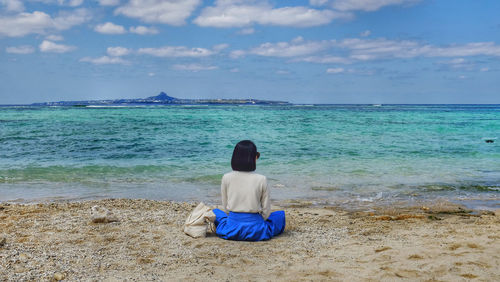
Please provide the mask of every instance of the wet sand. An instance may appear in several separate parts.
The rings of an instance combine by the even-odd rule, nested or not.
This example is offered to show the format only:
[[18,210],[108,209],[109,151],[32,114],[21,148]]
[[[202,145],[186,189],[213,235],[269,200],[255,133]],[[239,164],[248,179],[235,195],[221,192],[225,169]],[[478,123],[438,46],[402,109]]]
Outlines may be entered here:
[[[381,208],[373,212],[351,212],[332,207],[312,207],[300,202],[283,204],[287,215],[287,225],[285,233],[267,242],[239,242],[222,240],[211,234],[205,238],[193,239],[183,233],[182,228],[185,218],[196,204],[185,203],[119,199],[64,203],[30,204],[0,204],[0,280],[14,281],[25,280],[94,280],[98,281],[129,280],[134,281],[157,280],[220,280],[347,281],[406,280],[431,281],[500,281],[500,212],[471,213],[456,205],[444,204],[388,209]],[[117,218],[117,222],[93,223],[91,219],[91,207],[96,205],[111,210]]]

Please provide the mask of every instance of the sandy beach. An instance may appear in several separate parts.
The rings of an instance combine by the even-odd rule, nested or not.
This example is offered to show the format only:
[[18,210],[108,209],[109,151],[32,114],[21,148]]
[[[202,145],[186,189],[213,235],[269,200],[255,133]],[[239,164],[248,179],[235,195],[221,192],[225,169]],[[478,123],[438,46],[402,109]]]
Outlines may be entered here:
[[[287,226],[284,234],[266,242],[239,242],[222,240],[210,233],[207,238],[193,239],[182,232],[183,222],[196,203],[165,202],[144,200],[112,199],[69,203],[23,204],[0,204],[0,281],[40,280],[44,281],[65,280],[69,281],[82,280],[108,281],[117,280],[141,281],[160,280],[212,280],[225,281],[246,280],[269,281],[279,280],[306,281],[366,281],[389,280],[448,281],[500,281],[500,212],[471,213],[458,206],[438,203],[428,206],[382,209],[372,212],[351,212],[332,207],[313,207],[301,202],[282,204],[287,214]],[[105,207],[114,213],[118,221],[106,223],[92,223],[90,211],[93,206]]]

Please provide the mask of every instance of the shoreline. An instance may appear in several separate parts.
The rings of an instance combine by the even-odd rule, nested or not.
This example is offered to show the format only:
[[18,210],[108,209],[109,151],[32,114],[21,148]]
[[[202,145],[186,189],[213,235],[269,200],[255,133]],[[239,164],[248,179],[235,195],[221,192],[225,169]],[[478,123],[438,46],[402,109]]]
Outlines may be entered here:
[[[245,242],[225,241],[210,233],[206,238],[194,239],[181,232],[184,221],[196,203],[129,199],[105,199],[75,202],[60,202],[28,204],[0,203],[0,268],[7,270],[0,272],[0,280],[121,280],[125,279],[138,280],[271,280],[439,280],[458,281],[472,279],[495,281],[500,279],[500,211],[471,211],[452,203],[437,203],[425,206],[379,208],[373,211],[350,211],[334,206],[313,206],[303,201],[291,202],[281,207],[273,205],[273,209],[284,209],[287,216],[287,227],[282,235],[265,242]],[[118,221],[107,223],[92,223],[90,211],[93,206],[105,207],[113,212]]]
[[[466,210],[477,212],[493,212],[500,209],[500,198],[485,198],[472,196],[470,197],[453,198],[441,197],[435,198],[397,199],[386,200],[380,199],[370,201],[362,200],[353,200],[349,202],[341,201],[336,202],[331,199],[312,198],[302,198],[276,199],[272,201],[273,205],[281,207],[296,207],[313,208],[336,207],[341,210],[348,211],[361,211],[372,212],[392,208],[400,210],[411,208],[426,206],[458,206]],[[3,204],[17,204],[22,205],[45,204],[57,203],[58,204],[110,200],[147,200],[165,202],[190,203],[200,203],[199,199],[176,200],[143,198],[139,197],[126,198],[104,196],[98,197],[94,196],[86,197],[76,197],[72,198],[61,196],[47,196],[47,197],[27,199],[20,198],[5,200],[0,200],[0,206]],[[205,204],[215,206],[221,203],[217,200],[221,197],[219,196],[202,200]]]

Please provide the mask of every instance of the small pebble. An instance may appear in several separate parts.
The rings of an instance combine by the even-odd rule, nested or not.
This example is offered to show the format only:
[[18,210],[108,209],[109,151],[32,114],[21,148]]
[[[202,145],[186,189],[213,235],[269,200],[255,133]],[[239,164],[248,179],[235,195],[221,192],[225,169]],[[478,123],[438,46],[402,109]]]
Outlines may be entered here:
[[0,238],[0,247],[3,247],[6,243],[6,238],[2,238],[1,240]]
[[53,277],[55,281],[59,281],[64,279],[65,278],[63,274],[58,272],[56,272]]
[[14,268],[14,272],[17,273],[23,273],[27,271],[28,270],[24,267],[19,265],[16,265]]
[[22,262],[26,262],[28,260],[28,256],[26,254],[22,253],[19,255],[19,260]]

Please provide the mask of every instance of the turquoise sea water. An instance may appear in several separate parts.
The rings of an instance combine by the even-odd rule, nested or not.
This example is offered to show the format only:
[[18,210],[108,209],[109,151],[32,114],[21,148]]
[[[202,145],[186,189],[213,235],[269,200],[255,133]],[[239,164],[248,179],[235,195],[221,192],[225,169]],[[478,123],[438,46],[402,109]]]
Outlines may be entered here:
[[[253,139],[262,155],[256,170],[268,177],[274,200],[307,199],[318,202],[347,205],[443,198],[455,200],[467,199],[497,205],[500,201],[500,139],[496,139],[500,134],[500,105],[384,105],[379,107],[370,105],[295,105],[291,106],[163,106],[86,108],[64,107],[0,107],[0,201],[35,201],[47,199],[83,199],[107,197],[146,198],[154,199],[218,201],[220,179],[223,173],[230,171],[230,158],[235,144],[242,139]],[[485,143],[486,138],[494,139],[493,143]]]

